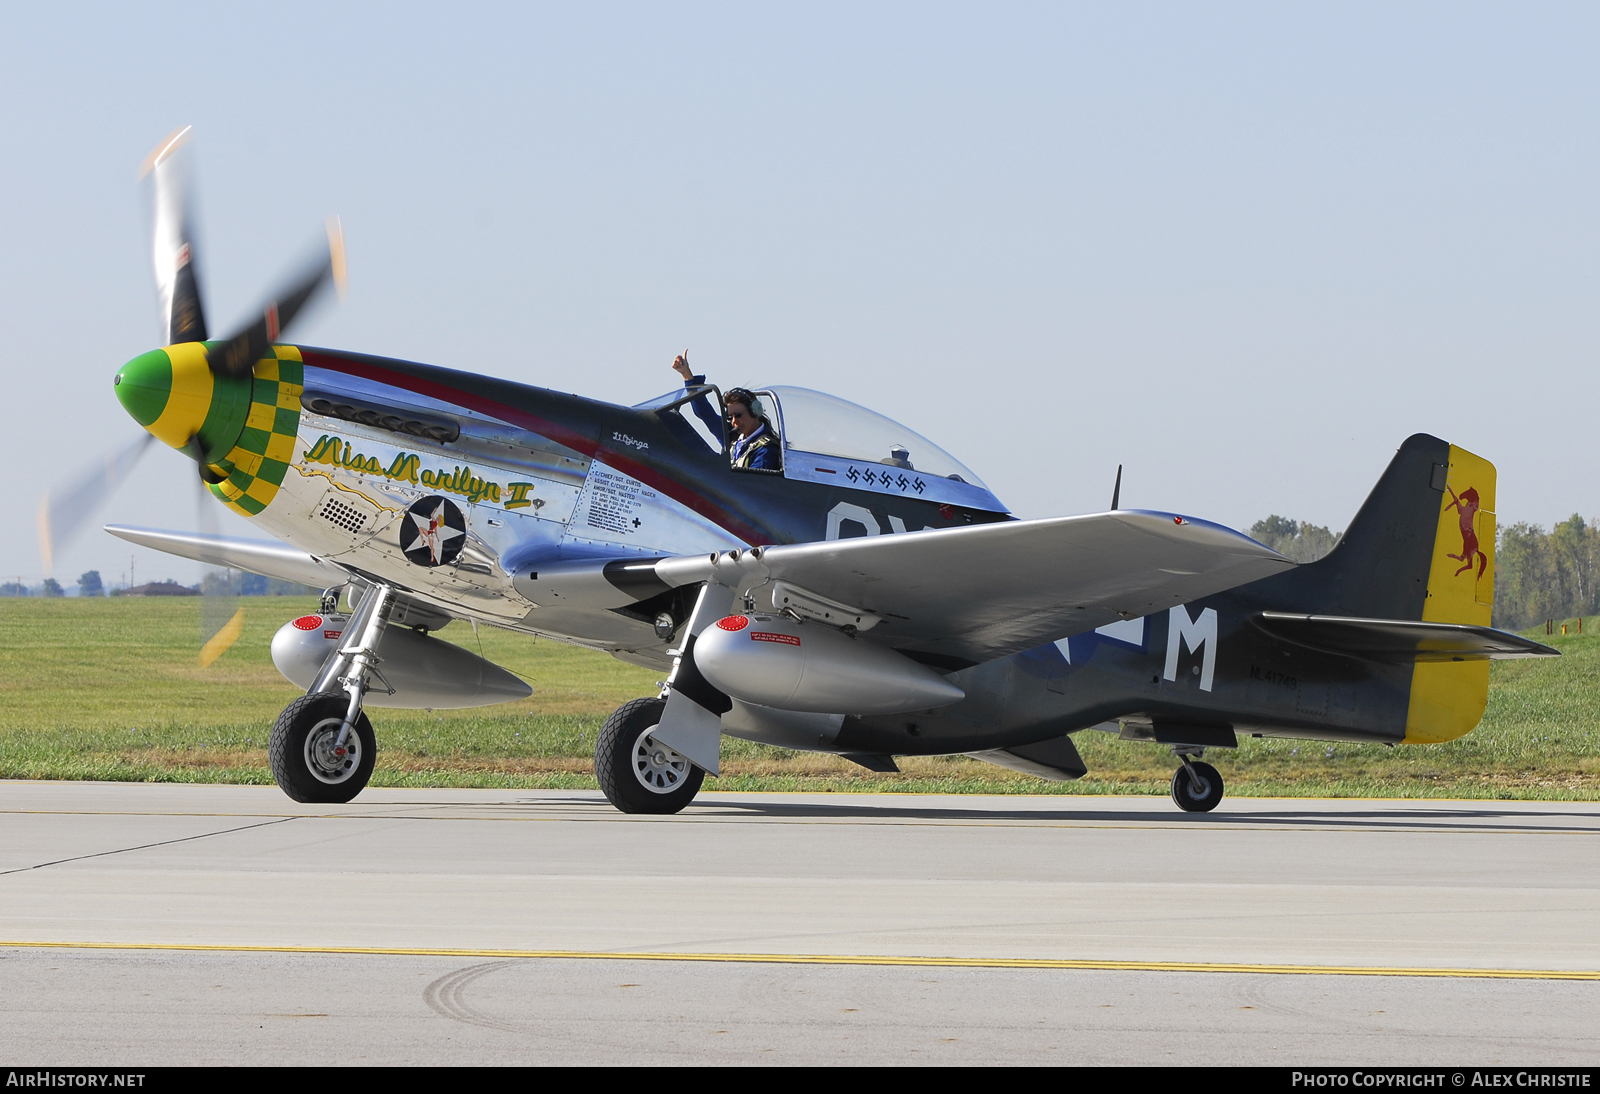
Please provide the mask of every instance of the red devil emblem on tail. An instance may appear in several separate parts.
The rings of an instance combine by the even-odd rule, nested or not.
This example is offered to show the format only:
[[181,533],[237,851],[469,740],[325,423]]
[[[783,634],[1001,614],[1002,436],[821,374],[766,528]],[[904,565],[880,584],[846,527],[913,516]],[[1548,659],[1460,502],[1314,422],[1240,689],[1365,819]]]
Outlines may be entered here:
[[1465,564],[1456,571],[1455,577],[1472,569],[1475,556],[1478,561],[1478,577],[1482,577],[1487,565],[1487,557],[1481,549],[1475,528],[1475,517],[1481,506],[1479,495],[1475,488],[1468,487],[1458,496],[1450,489],[1453,502],[1445,509],[1457,508],[1460,514],[1459,527],[1463,540],[1462,554],[1448,554],[1449,558],[1460,560]]

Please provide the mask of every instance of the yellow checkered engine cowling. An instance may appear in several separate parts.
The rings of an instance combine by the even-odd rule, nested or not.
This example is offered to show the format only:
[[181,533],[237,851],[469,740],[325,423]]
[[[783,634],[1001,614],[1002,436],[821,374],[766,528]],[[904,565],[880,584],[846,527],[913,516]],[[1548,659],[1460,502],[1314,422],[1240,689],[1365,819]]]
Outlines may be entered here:
[[304,366],[297,346],[272,346],[274,356],[261,359],[254,365],[250,407],[244,429],[228,454],[207,468],[221,481],[209,484],[210,491],[227,506],[244,516],[256,516],[270,504],[283,482],[295,450],[304,382]]

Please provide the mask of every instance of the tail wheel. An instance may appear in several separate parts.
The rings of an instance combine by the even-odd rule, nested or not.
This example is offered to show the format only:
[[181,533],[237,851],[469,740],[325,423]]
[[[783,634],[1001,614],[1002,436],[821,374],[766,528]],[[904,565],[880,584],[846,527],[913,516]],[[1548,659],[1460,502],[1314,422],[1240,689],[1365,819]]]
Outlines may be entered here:
[[606,798],[621,812],[640,814],[675,814],[691,802],[702,785],[705,772],[674,750],[653,739],[666,703],[664,698],[632,700],[616,710],[605,722],[595,746],[595,773]]
[[1172,797],[1179,808],[1187,812],[1209,812],[1219,804],[1224,794],[1223,780],[1216,768],[1204,762],[1193,762],[1176,770],[1172,782]]
[[375,763],[376,743],[374,731],[364,711],[360,712],[342,744],[338,739],[350,699],[343,693],[320,693],[300,697],[283,710],[273,728],[268,745],[269,762],[275,781],[292,800],[309,803],[342,803],[350,801],[368,784]]

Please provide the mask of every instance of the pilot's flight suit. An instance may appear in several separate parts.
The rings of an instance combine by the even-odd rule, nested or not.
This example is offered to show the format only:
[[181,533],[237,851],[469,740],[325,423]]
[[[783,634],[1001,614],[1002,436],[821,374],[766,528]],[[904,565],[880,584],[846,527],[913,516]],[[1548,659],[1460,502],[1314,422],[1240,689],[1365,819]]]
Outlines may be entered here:
[[781,471],[781,455],[776,439],[764,421],[750,436],[736,440],[732,454],[732,464],[735,468],[776,471]]

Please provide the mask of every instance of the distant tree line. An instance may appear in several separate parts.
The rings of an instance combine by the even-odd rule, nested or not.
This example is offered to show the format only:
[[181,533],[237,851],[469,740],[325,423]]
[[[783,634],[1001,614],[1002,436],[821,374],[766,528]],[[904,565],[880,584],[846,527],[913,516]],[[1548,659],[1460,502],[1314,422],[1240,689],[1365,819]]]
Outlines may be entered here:
[[[1600,527],[1575,514],[1546,532],[1541,526],[1520,522],[1496,530],[1494,626],[1521,631],[1548,620],[1600,614]],[[1251,537],[1298,562],[1311,562],[1326,555],[1341,538],[1327,528],[1274,515],[1251,526]]]
[[26,597],[30,596],[47,597],[65,597],[65,591],[59,583],[53,578],[45,578],[40,586],[31,588],[18,581],[0,583],[0,597]]
[[1494,625],[1518,631],[1546,621],[1600,614],[1600,529],[1575,513],[1546,533],[1541,526],[1519,522],[1497,530]]
[[[0,596],[11,597],[26,597],[30,596],[52,598],[66,596],[66,591],[54,578],[46,577],[39,586],[30,588],[19,580],[10,582],[0,583]],[[78,596],[100,596],[105,595],[101,577],[98,571],[92,570],[80,575],[78,582]]]
[[205,595],[270,596],[301,595],[320,591],[292,582],[239,571],[214,571],[205,575],[199,587]]
[[[76,594],[81,597],[140,595],[152,590],[157,592],[183,590],[194,593],[219,594],[237,596],[283,596],[302,595],[318,591],[293,582],[234,571],[208,574],[199,585],[184,587],[170,580],[130,589],[117,587],[107,590],[99,570],[90,570],[79,576]],[[64,597],[67,591],[53,578],[45,578],[40,585],[31,587],[18,580],[0,583],[0,597]]]
[[1249,533],[1251,537],[1281,554],[1299,563],[1313,562],[1331,551],[1343,534],[1335,534],[1327,528],[1293,520],[1276,515],[1272,515],[1252,525]]

